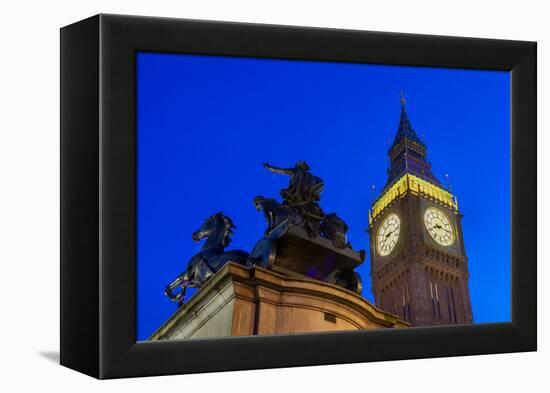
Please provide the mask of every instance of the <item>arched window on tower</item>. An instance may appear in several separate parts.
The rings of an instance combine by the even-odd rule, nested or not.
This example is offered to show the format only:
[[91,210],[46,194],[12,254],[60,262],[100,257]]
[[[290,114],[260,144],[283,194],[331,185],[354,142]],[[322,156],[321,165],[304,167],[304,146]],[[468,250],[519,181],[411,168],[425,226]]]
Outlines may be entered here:
[[449,319],[451,323],[457,323],[456,312],[455,307],[454,296],[452,287],[448,286],[450,287],[446,287],[447,297],[448,311],[449,315]]
[[441,319],[441,314],[439,296],[437,283],[433,282],[432,284],[431,280],[429,283],[430,287],[430,291],[432,306],[432,317],[435,319]]
[[407,285],[402,288],[402,311],[404,320],[409,321],[410,321],[410,302],[409,289]]

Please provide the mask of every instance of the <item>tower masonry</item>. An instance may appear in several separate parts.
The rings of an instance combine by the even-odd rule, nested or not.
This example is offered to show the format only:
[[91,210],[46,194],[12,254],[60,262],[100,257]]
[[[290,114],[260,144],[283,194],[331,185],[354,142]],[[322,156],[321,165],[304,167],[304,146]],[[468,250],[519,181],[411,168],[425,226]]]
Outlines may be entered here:
[[427,146],[422,142],[413,128],[407,113],[405,100],[402,96],[400,118],[396,136],[388,152],[390,162],[387,183],[373,204],[369,213],[369,233],[372,288],[377,307],[396,314],[413,326],[468,324],[473,322],[468,281],[468,264],[462,232],[461,217],[456,197],[433,176],[431,164],[427,161]]

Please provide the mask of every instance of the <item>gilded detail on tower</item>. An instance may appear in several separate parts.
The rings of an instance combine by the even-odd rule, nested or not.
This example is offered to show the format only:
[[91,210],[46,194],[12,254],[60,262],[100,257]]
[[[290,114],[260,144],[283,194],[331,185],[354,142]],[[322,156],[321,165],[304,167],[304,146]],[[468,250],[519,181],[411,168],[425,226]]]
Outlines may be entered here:
[[461,218],[456,198],[450,188],[442,185],[433,173],[431,165],[427,158],[427,147],[417,135],[406,112],[404,97],[401,98],[401,114],[397,133],[388,153],[390,160],[386,183],[378,197],[374,201],[369,212],[369,229],[372,288],[377,306],[398,316],[414,326],[473,323],[468,285],[468,270],[462,233]]
[[369,213],[369,224],[371,224],[376,217],[397,198],[405,196],[409,192],[415,195],[421,195],[430,199],[434,200],[452,208],[458,211],[458,205],[456,200],[450,192],[433,184],[413,175],[406,173],[398,180],[384,193],[380,197],[373,205],[373,206]]

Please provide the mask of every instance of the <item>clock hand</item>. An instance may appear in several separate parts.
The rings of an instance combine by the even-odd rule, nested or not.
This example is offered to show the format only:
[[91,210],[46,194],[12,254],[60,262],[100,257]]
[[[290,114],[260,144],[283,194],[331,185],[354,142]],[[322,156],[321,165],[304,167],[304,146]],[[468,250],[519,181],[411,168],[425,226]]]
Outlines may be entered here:
[[439,225],[435,225],[437,226],[432,227],[432,229],[441,229],[445,232],[450,234],[451,232],[448,230],[447,230]]

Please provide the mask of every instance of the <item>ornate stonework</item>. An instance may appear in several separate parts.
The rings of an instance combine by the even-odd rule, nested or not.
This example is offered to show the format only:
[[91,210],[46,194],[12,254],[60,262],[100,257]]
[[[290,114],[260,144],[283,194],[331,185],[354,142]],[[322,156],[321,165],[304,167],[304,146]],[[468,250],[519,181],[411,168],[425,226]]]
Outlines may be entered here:
[[[388,153],[390,160],[387,185],[372,206],[369,216],[370,251],[372,288],[377,306],[398,315],[413,326],[472,323],[473,319],[468,285],[469,273],[462,232],[461,216],[456,198],[440,184],[431,171],[431,166],[427,160],[427,148],[417,136],[410,122],[402,99],[401,117],[396,138]],[[377,242],[388,242],[382,253],[378,252]],[[392,221],[384,226],[390,216],[399,218]]]
[[375,328],[397,328],[409,326],[395,315],[381,310],[356,293],[336,285],[305,277],[291,276],[269,269],[257,267],[247,267],[229,262],[219,271],[186,303],[181,307],[151,336],[149,340],[172,340],[176,339],[296,333],[351,330],[361,330]]
[[427,181],[408,173],[406,173],[394,183],[385,191],[381,195],[375,202],[369,212],[369,224],[372,225],[373,221],[390,206],[395,199],[403,197],[409,193],[422,196],[428,199],[439,202],[455,210],[458,210],[458,203],[456,197],[446,190]]

